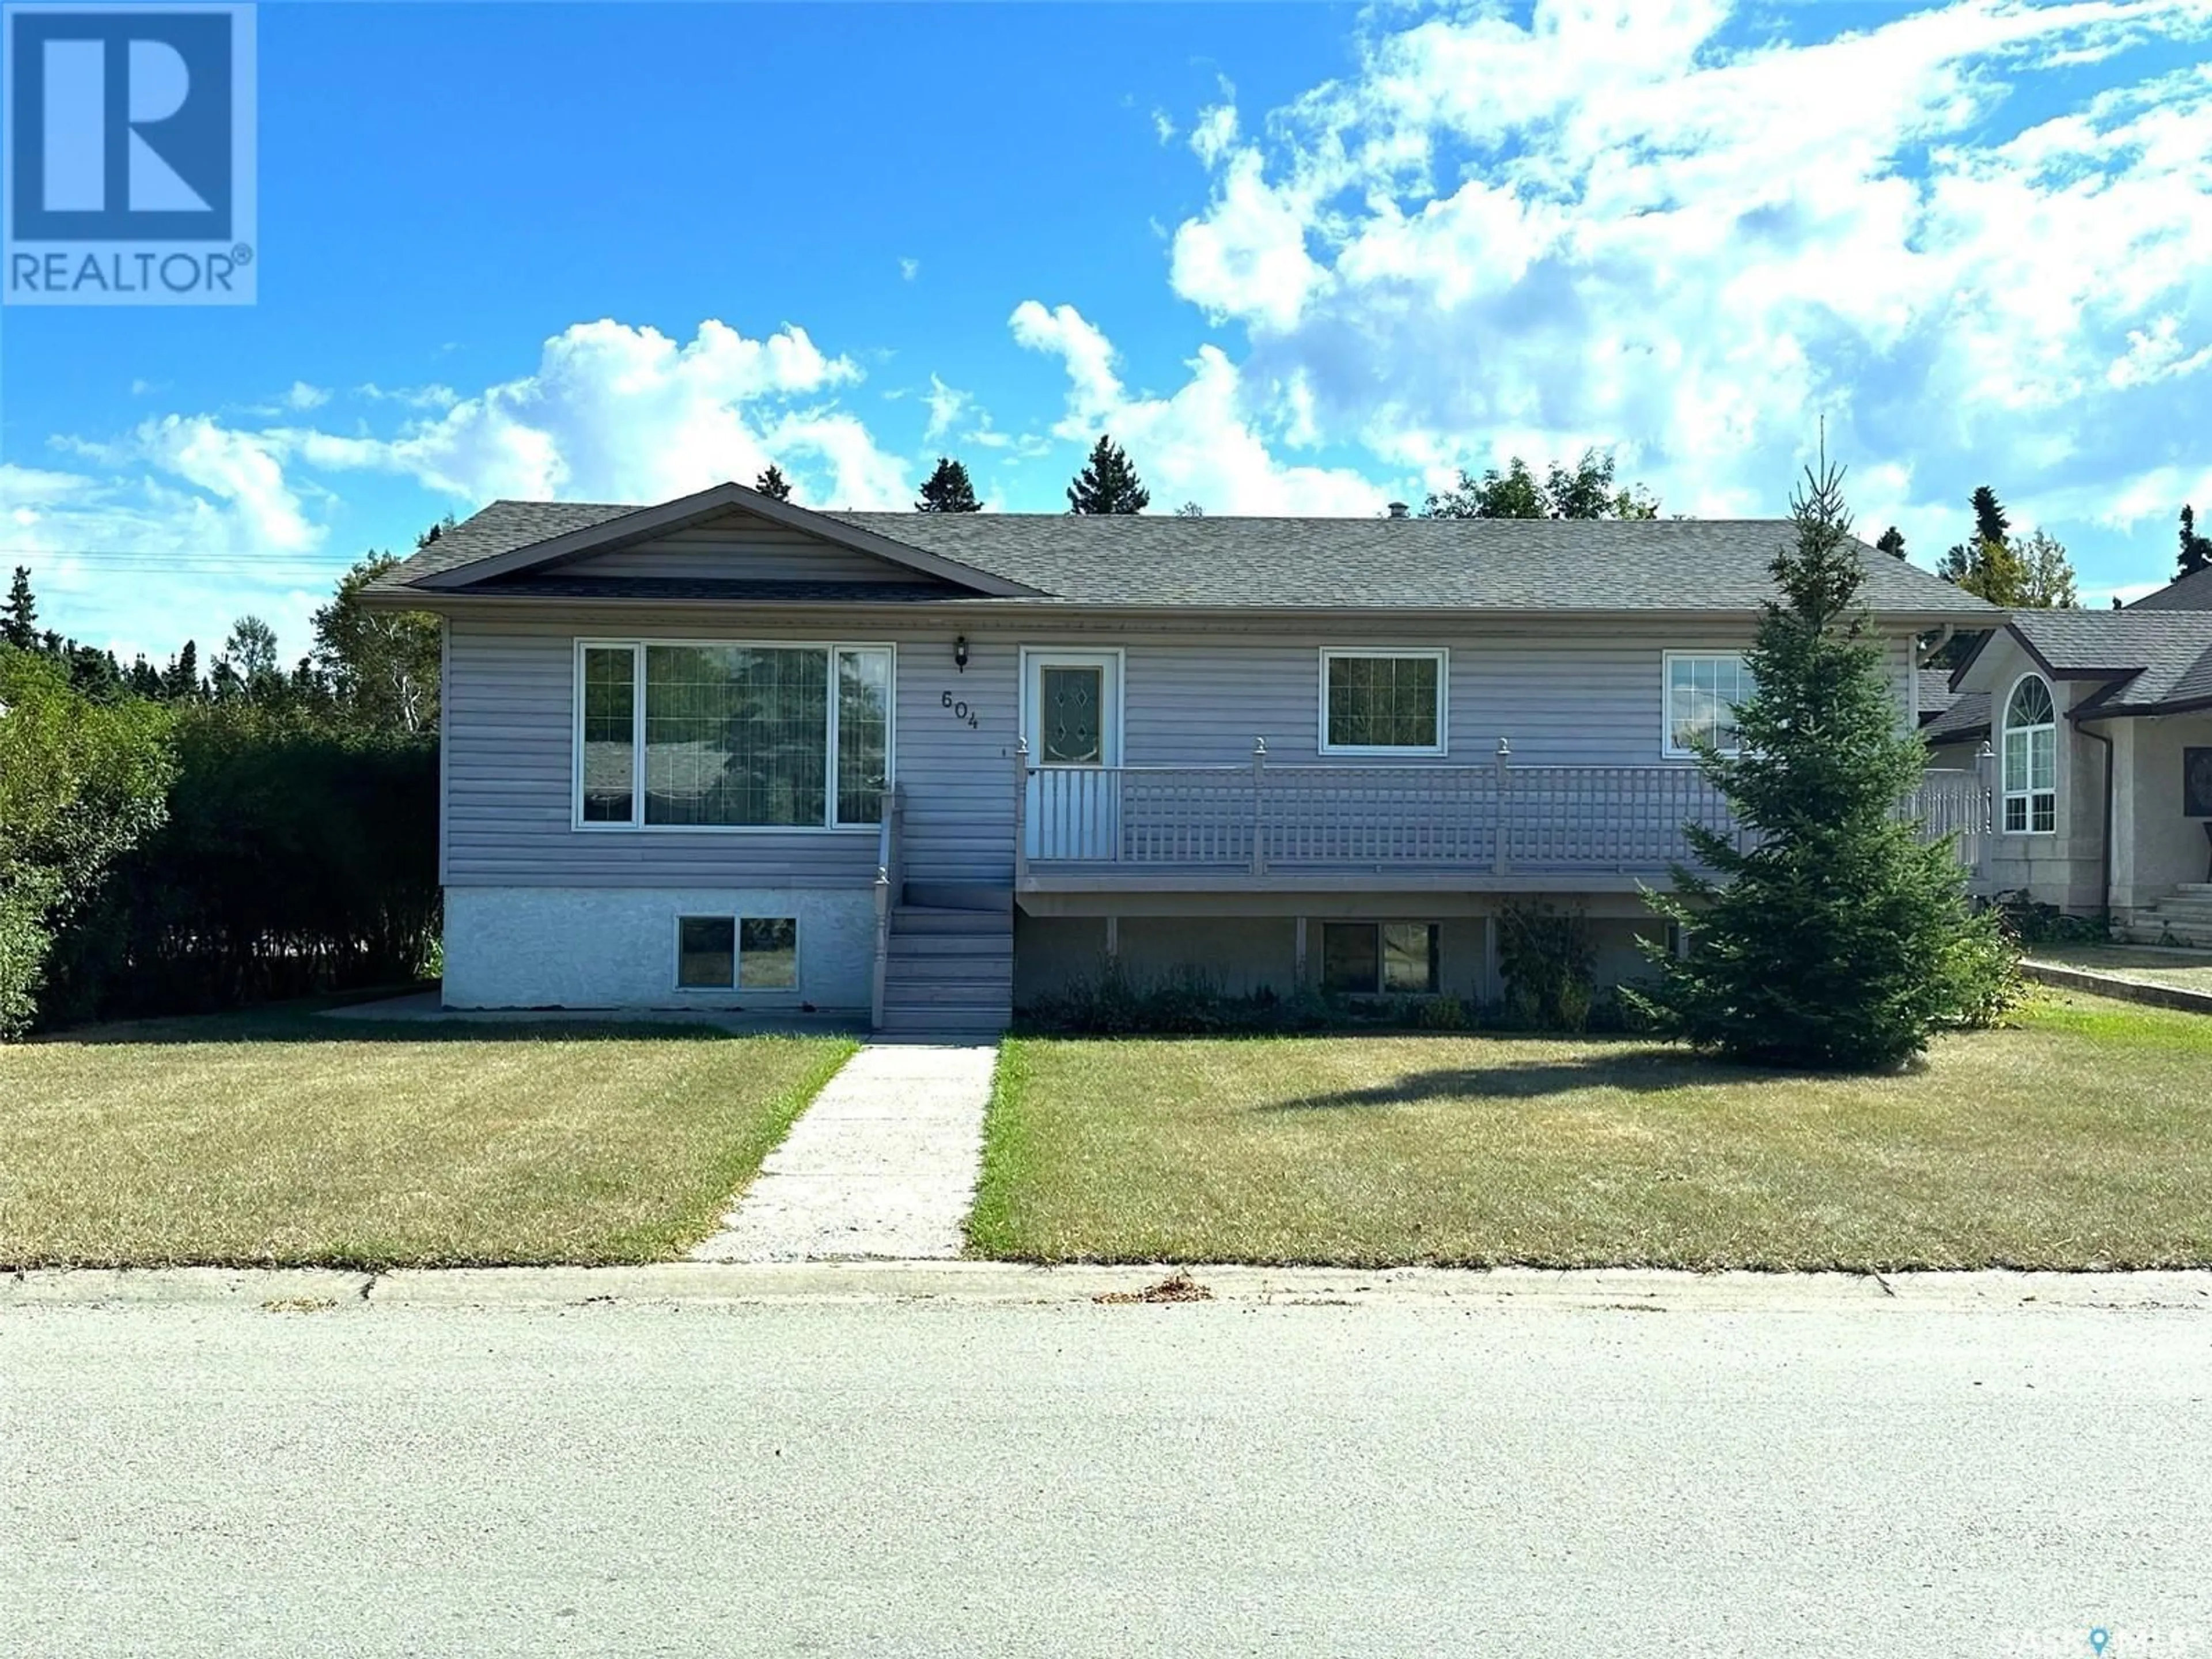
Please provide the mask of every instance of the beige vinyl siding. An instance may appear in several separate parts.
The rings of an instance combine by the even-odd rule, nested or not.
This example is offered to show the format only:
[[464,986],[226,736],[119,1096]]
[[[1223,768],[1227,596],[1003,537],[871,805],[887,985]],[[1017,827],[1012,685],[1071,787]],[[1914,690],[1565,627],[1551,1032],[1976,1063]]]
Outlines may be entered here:
[[[1271,763],[1413,766],[1488,763],[1504,736],[1520,764],[1690,764],[1663,760],[1663,653],[1669,650],[1741,650],[1750,641],[1750,622],[1740,630],[1574,622],[1556,623],[1395,632],[1302,630],[1285,639],[1131,639],[1126,649],[1124,757],[1132,764],[1213,764],[1250,760],[1255,737],[1266,738]],[[1321,647],[1338,645],[1443,647],[1449,651],[1449,753],[1439,758],[1320,755]],[[1908,677],[1906,641],[1885,646],[1903,722]]]
[[[867,621],[835,617],[795,623],[725,611],[624,610],[618,613],[568,607],[458,617],[447,624],[446,880],[453,885],[706,885],[718,884],[866,884],[874,879],[878,840],[866,830],[579,830],[574,827],[574,642],[578,638],[714,638],[890,643],[896,647],[893,772],[906,788],[906,872],[910,880],[1011,882],[1017,648],[1013,637],[971,638],[971,660],[964,674],[951,661],[956,627],[869,614]],[[945,693],[976,713],[972,728],[944,705]]]
[[[1442,647],[1449,650],[1449,753],[1441,759],[1333,757],[1335,766],[1488,764],[1503,734],[1519,764],[1688,764],[1662,762],[1662,653],[1668,649],[1740,649],[1753,631],[1572,620],[1431,629],[1372,623],[1338,629],[1300,622],[1264,635],[1253,620],[1189,634],[918,617],[887,607],[765,622],[759,614],[709,606],[600,609],[581,605],[457,615],[447,625],[445,878],[453,885],[647,886],[867,884],[874,877],[878,839],[866,830],[580,830],[573,827],[574,642],[579,637],[792,640],[893,644],[896,652],[893,770],[906,795],[906,875],[914,881],[1011,882],[1021,646],[1126,650],[1124,760],[1133,765],[1249,763],[1254,737],[1266,737],[1271,764],[1319,765],[1320,648],[1323,645]],[[1899,640],[1889,646],[1903,721],[1906,653]],[[967,671],[955,669],[951,641],[964,632],[971,647]],[[975,713],[973,726],[945,705],[947,696]]]
[[710,580],[931,583],[937,580],[907,567],[823,542],[799,532],[743,515],[733,516],[564,564],[554,573],[563,578],[647,578],[694,580]]

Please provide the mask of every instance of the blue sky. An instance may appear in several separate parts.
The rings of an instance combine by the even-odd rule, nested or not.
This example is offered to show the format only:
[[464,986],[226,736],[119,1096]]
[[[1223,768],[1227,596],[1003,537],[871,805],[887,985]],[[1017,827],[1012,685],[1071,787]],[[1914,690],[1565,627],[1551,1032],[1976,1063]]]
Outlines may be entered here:
[[51,626],[156,655],[255,611],[302,650],[307,612],[350,560],[499,494],[649,500],[779,462],[815,504],[900,507],[937,453],[961,454],[994,507],[1054,511],[1090,434],[1111,428],[1168,507],[1368,514],[1473,466],[1609,443],[1672,511],[1775,514],[1824,420],[1869,536],[1895,520],[1923,561],[1960,536],[1977,483],[2070,545],[2088,595],[2145,590],[2170,574],[2178,506],[2212,509],[2212,20],[2203,0],[1896,8],[1584,2],[1572,7],[263,5],[260,13],[260,303],[250,308],[11,309],[0,328],[0,562],[30,562]]

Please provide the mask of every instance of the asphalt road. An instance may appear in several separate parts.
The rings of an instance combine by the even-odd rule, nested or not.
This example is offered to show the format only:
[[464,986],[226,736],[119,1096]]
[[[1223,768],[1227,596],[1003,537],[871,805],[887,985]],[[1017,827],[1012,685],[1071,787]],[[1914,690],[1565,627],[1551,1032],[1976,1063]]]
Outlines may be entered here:
[[2089,1630],[2106,1631],[2106,1659],[2212,1653],[2212,1316],[2033,1307],[1990,1312],[1886,1304],[1823,1310],[915,1304],[264,1310],[252,1307],[26,1308],[0,1311],[0,1654],[917,1654],[2093,1655]]

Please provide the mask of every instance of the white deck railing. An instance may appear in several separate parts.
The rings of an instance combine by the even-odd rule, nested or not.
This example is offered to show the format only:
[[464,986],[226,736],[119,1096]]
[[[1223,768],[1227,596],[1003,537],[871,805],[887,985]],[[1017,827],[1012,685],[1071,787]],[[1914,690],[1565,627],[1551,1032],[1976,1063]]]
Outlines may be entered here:
[[[1025,866],[1229,872],[1462,871],[1501,874],[1585,872],[1655,872],[1697,861],[1683,826],[1694,823],[1723,836],[1738,833],[1726,800],[1696,768],[1682,765],[1518,765],[1503,750],[1490,765],[1273,765],[1257,746],[1251,763],[1231,766],[1030,767],[1018,755],[1019,844]],[[1929,772],[1899,812],[1924,823],[1929,839],[1957,833],[1961,860],[1976,865],[1990,823],[1990,790],[1974,772]]]

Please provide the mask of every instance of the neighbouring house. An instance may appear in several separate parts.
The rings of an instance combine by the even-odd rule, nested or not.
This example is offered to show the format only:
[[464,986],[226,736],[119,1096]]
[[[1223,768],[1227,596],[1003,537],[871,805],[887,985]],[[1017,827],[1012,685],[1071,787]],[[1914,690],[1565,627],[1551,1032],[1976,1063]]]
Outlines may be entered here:
[[2200,573],[2124,611],[2021,610],[1980,641],[1950,678],[1951,702],[1923,728],[1939,765],[1987,742],[1996,817],[1980,878],[1986,891],[2019,891],[2078,915],[2108,915],[2120,935],[2135,942],[2212,945],[2212,609],[2151,603],[2195,585],[2200,601],[2212,604],[2212,586]]
[[[1729,810],[1693,766],[1692,738],[1725,743],[1785,521],[1556,522],[1327,519],[832,513],[805,509],[729,484],[653,507],[497,501],[441,537],[370,589],[372,602],[444,618],[442,866],[447,1002],[456,1006],[674,1006],[865,1011],[891,1030],[995,1030],[1016,1005],[1117,963],[1138,975],[1194,969],[1226,988],[1496,998],[1500,904],[1540,899],[1589,916],[1607,980],[1636,970],[1635,935],[1655,928],[1638,891],[1687,856],[1685,822],[1728,828]],[[1917,635],[1993,627],[2002,614],[1921,569],[1869,550],[1866,595],[1897,681],[1900,725],[1917,723]],[[1970,767],[1930,775],[1921,805],[1977,852],[1988,798]]]
[[2180,577],[2165,586],[2133,602],[2126,608],[2130,611],[2212,611],[2212,566]]

